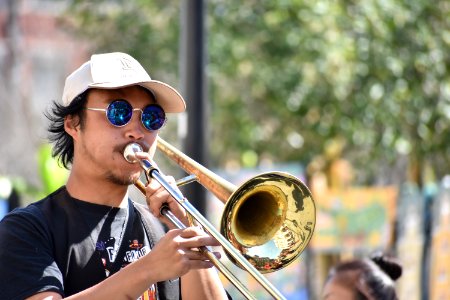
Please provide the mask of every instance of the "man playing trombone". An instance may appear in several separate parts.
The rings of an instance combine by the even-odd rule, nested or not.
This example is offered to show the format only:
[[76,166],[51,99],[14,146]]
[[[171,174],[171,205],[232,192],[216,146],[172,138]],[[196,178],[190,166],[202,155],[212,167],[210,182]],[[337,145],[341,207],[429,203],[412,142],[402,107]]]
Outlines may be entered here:
[[[144,151],[135,153],[137,158],[152,161],[159,129],[166,123],[166,113],[184,112],[185,103],[181,95],[167,84],[152,79],[135,59],[124,53],[97,54],[67,77],[61,103],[56,102],[47,116],[51,122],[49,127],[50,139],[54,144],[53,153],[70,172],[67,184],[40,201],[8,214],[0,224],[0,299],[60,299],[66,297],[73,299],[214,299],[226,299],[227,295],[211,262],[197,248],[205,246],[218,246],[217,241],[198,228],[176,229],[160,215],[160,207],[166,203],[174,215],[188,226],[186,213],[157,181],[151,180],[145,188],[148,207],[131,201],[128,196],[128,186],[139,179],[141,166],[126,161],[123,156],[124,147],[133,142],[139,144]],[[165,222],[170,229],[166,234],[159,221]],[[166,180],[176,189],[174,178],[167,176]]]

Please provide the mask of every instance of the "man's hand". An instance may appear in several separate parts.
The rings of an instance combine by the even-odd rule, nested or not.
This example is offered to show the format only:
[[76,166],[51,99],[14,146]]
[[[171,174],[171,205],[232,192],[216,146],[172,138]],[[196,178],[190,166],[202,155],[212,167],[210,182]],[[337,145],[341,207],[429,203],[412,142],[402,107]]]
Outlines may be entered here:
[[[191,270],[206,269],[210,268],[214,266],[204,253],[197,249],[204,246],[220,246],[219,242],[197,227],[190,227],[183,229],[175,229],[171,230],[160,240],[146,257],[157,264],[151,266],[158,281],[168,280],[183,276]],[[220,254],[215,252],[214,255],[220,259]]]

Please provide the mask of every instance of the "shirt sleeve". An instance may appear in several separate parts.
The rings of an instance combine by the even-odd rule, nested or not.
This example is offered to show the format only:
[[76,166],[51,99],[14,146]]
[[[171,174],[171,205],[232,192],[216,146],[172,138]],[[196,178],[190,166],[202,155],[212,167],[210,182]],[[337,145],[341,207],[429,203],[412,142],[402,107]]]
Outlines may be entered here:
[[63,276],[57,265],[53,256],[53,249],[51,236],[48,230],[44,219],[37,208],[29,208],[22,208],[16,210],[4,217],[0,224],[0,299],[23,299],[31,296],[37,293],[47,291],[53,291],[63,295]]

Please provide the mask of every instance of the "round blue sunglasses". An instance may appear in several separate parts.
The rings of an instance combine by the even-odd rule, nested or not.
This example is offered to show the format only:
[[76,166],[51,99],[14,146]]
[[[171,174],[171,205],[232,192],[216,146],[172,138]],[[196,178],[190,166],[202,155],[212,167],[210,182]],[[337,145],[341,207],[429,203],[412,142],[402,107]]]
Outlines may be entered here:
[[167,119],[164,111],[162,107],[156,104],[152,104],[148,105],[142,109],[138,108],[133,108],[130,103],[123,99],[118,99],[110,103],[106,109],[96,108],[86,108],[87,110],[98,111],[104,111],[108,120],[113,126],[120,127],[127,125],[130,121],[132,117],[134,111],[141,111],[141,121],[143,125],[147,130],[152,131],[158,130],[163,127]]

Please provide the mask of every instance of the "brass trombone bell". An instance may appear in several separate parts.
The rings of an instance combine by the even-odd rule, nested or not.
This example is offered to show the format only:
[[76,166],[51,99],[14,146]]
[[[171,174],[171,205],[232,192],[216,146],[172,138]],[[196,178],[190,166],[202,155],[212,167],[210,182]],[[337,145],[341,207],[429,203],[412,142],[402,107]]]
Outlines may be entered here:
[[[157,145],[158,149],[188,173],[195,176],[198,182],[211,192],[225,204],[220,224],[220,232],[260,273],[268,273],[278,270],[290,264],[301,254],[308,244],[314,231],[316,221],[315,204],[311,193],[306,185],[299,179],[292,175],[282,172],[276,172],[264,173],[254,177],[237,187],[196,162],[158,136]],[[231,261],[240,266],[229,254],[225,252]]]

